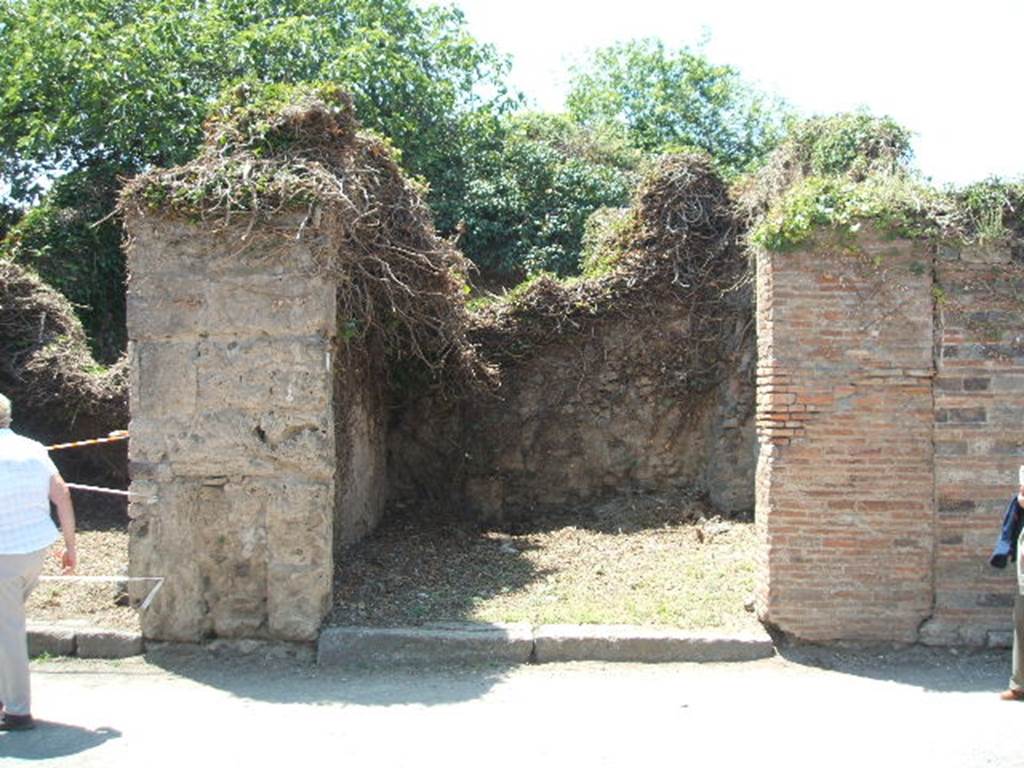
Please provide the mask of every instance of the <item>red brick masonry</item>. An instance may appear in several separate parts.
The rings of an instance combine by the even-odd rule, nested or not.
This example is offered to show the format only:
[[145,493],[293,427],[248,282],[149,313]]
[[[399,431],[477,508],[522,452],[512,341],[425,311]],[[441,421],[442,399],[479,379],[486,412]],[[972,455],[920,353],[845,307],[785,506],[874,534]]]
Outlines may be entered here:
[[761,615],[784,631],[805,639],[984,645],[1006,642],[1014,584],[1012,576],[986,565],[1006,503],[1017,482],[1017,466],[1024,462],[1024,304],[1014,305],[1015,281],[1024,285],[1024,268],[1013,263],[1008,251],[939,247],[931,243],[884,239],[869,231],[852,243],[822,234],[815,245],[796,252],[758,256],[758,421],[757,520],[765,542],[758,599]]

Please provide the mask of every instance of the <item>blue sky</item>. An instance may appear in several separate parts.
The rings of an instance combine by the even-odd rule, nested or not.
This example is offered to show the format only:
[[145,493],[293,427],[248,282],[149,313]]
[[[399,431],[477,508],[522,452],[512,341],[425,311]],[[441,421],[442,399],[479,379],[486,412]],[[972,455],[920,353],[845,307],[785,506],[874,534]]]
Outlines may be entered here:
[[579,0],[456,0],[477,40],[491,43],[514,57],[513,82],[544,111],[562,108],[569,65],[596,47],[637,37],[658,37],[671,47],[697,44],[705,33],[711,36],[704,49],[710,60],[734,66],[753,84],[783,98],[802,115],[821,114],[864,107],[877,114],[888,114],[915,132],[916,164],[935,183],[966,183],[994,175],[1018,180],[1024,173],[1024,104],[1020,80],[1024,70],[1024,0],[974,0],[957,2],[902,0],[845,2],[792,0],[713,0],[697,3],[680,0],[630,0],[604,3]]

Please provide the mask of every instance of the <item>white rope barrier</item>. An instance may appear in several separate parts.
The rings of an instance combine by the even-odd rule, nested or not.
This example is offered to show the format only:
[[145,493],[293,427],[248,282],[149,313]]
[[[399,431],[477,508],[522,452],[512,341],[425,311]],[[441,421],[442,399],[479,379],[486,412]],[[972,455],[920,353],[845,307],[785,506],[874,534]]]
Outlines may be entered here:
[[155,502],[155,498],[132,492],[118,489],[113,489],[102,487],[71,483],[66,483],[68,488],[83,491],[95,492],[119,496],[127,498],[134,498],[147,503]]

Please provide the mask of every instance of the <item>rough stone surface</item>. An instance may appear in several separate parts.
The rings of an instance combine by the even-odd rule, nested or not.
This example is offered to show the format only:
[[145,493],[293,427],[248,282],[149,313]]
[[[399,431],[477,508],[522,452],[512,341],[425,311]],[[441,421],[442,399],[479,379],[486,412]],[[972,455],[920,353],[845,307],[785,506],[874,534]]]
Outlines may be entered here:
[[34,626],[30,624],[27,631],[28,645],[28,652],[31,657],[43,655],[58,656],[73,656],[76,651],[76,633],[74,629],[48,626]]
[[78,656],[84,658],[98,658],[109,659],[124,658],[141,654],[145,648],[141,634],[113,630],[93,629],[83,629],[76,632],[76,651]]
[[609,316],[574,334],[531,351],[505,370],[499,394],[476,395],[455,407],[429,399],[408,409],[390,436],[389,480],[393,494],[413,499],[434,498],[482,519],[495,519],[590,502],[626,491],[662,492],[695,487],[707,490],[714,505],[729,513],[753,508],[753,477],[757,453],[753,416],[755,346],[745,323],[738,321],[734,339],[725,344],[729,376],[709,392],[691,394],[663,374],[663,361],[673,359],[688,342],[686,307],[667,305],[640,317]]
[[400,665],[407,664],[441,665],[486,662],[509,663],[524,663],[530,660],[533,649],[533,637],[529,625],[461,625],[433,628],[329,627],[321,633],[318,646],[318,663],[322,665],[340,665],[363,666],[386,664]]
[[770,637],[764,632],[741,637],[728,637],[681,631],[626,626],[578,625],[543,625],[535,631],[535,660],[539,663],[573,661],[625,661],[649,663],[674,662],[706,662],[749,661],[773,656],[774,650]]
[[805,250],[758,257],[758,430],[761,447],[757,476],[757,520],[764,542],[758,606],[761,616],[788,633],[818,641],[837,639],[984,646],[1007,630],[1012,609],[1013,577],[988,567],[988,558],[1024,457],[1020,426],[1024,421],[1024,322],[1019,301],[1024,269],[1000,252],[888,240],[868,231],[855,244],[830,242],[826,234]]
[[357,367],[337,337],[336,288],[315,273],[315,250],[332,247],[327,233],[308,230],[297,240],[298,222],[285,217],[254,229],[205,227],[159,216],[135,214],[126,222],[130,232],[128,308],[129,352],[132,362],[130,456],[133,492],[155,502],[134,501],[130,508],[130,558],[132,574],[166,577],[163,589],[141,619],[147,638],[193,642],[205,637],[260,637],[304,641],[314,639],[331,600],[335,538],[348,542],[375,525],[383,497],[383,401],[371,387],[371,372]]

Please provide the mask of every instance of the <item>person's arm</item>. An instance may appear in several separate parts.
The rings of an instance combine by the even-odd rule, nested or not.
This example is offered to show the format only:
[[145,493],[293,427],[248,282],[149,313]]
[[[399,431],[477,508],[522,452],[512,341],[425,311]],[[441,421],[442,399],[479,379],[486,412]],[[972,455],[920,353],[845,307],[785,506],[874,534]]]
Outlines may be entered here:
[[76,533],[74,512],[69,489],[59,474],[51,476],[49,496],[56,508],[65,545],[65,550],[62,554],[61,559],[63,573],[67,575],[73,573],[77,565]]
[[1016,540],[1013,534],[1017,530],[1018,518],[1021,508],[1018,498],[1024,491],[1023,485],[1016,496],[1012,497],[1006,510],[998,539],[994,550],[990,558],[990,565],[997,568],[1005,568],[1009,560],[1014,558],[1016,554]]

